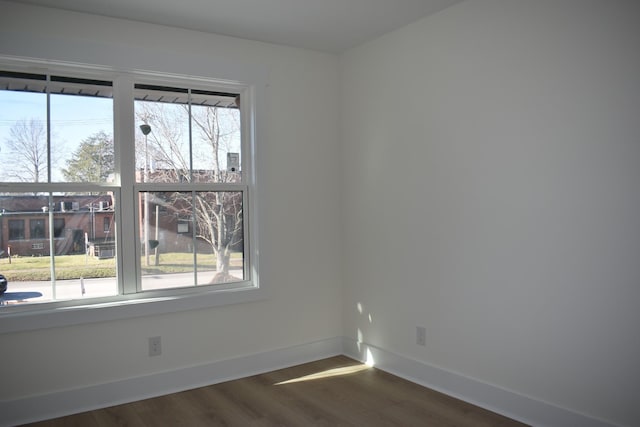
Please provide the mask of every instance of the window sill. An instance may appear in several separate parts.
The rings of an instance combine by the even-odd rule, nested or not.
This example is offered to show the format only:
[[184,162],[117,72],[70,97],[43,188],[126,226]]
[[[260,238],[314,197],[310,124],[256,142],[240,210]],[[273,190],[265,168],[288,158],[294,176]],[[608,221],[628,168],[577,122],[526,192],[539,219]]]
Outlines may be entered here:
[[89,303],[81,300],[73,301],[78,304],[43,308],[36,303],[23,311],[17,311],[2,313],[0,308],[0,334],[19,332],[92,323],[102,322],[149,316],[249,302],[265,299],[266,295],[264,289],[256,287],[244,287],[222,290],[199,291],[190,293],[145,297],[139,294],[135,297],[120,297],[116,300],[110,299],[105,302]]

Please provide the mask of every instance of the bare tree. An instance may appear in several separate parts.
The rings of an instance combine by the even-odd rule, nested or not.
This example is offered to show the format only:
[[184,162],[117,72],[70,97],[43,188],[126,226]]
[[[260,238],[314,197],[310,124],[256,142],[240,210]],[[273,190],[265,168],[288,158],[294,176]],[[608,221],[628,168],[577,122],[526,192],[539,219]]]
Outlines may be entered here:
[[[234,279],[229,274],[229,269],[231,249],[242,241],[242,194],[235,192],[213,192],[213,198],[197,197],[196,216],[201,236],[212,245],[216,257],[217,273],[213,281],[225,282]],[[229,172],[221,167],[221,155],[228,151],[229,136],[239,130],[239,123],[234,119],[238,115],[226,115],[229,121],[223,123],[222,115],[230,110],[211,107],[201,107],[192,111],[192,122],[196,128],[205,146],[211,154],[212,168],[210,172],[215,182],[223,183],[239,181],[240,177],[237,172]],[[225,125],[231,125],[231,129],[225,129]]]
[[41,182],[47,180],[47,167],[48,161],[46,129],[41,121],[34,119],[16,121],[9,130],[9,135],[5,142],[8,151],[8,155],[4,160],[5,175],[9,178],[24,182]]
[[[240,172],[228,172],[222,165],[222,158],[230,149],[233,139],[239,137],[239,125],[238,114],[227,109],[208,106],[189,107],[184,105],[153,103],[141,103],[141,107],[137,114],[139,120],[151,125],[153,132],[146,141],[137,141],[137,158],[153,166],[153,171],[148,174],[148,181],[153,182],[202,182],[231,183],[240,181]],[[243,222],[242,193],[230,191],[212,191],[191,193],[176,192],[167,200],[169,207],[177,213],[188,213],[193,219],[197,238],[209,244],[216,258],[216,274],[211,283],[220,283],[238,280],[228,272],[232,250],[243,243]],[[189,116],[192,124],[192,139],[187,138]],[[190,158],[200,167],[192,167]]]

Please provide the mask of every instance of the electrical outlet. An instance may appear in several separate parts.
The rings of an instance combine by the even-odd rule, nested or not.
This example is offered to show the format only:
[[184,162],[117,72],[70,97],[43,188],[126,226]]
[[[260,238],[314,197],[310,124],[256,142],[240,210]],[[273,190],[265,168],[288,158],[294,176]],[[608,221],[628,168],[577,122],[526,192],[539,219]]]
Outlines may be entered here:
[[422,346],[426,346],[426,329],[427,328],[418,326],[417,328],[416,326],[416,344]]
[[161,355],[162,351],[161,344],[161,339],[160,335],[155,337],[151,337],[148,339],[149,349],[149,355],[150,357],[157,356]]

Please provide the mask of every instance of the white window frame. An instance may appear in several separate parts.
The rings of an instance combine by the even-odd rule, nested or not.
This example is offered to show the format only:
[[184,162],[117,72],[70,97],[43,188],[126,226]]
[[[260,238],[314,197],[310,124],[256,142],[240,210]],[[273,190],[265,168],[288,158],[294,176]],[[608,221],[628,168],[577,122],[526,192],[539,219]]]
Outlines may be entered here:
[[[0,68],[4,70],[38,74],[59,75],[113,81],[113,91],[115,158],[116,183],[99,185],[64,183],[0,183],[0,191],[60,191],[60,187],[67,191],[113,191],[117,206],[115,217],[117,241],[118,296],[112,296],[0,307],[0,333],[14,332],[136,317],[254,301],[266,298],[265,288],[259,285],[257,246],[256,172],[255,168],[256,89],[255,84],[199,77],[172,75],[154,72],[117,72],[104,67],[72,65],[47,61],[45,65],[41,62],[0,57]],[[135,183],[134,140],[135,136],[134,85],[138,83],[236,93],[240,95],[243,193],[244,239],[245,243],[244,266],[245,280],[227,284],[140,291],[139,275],[140,239],[124,236],[138,236],[137,215],[136,195],[138,190],[160,191],[172,185]],[[217,191],[206,184],[193,185],[194,190]]]

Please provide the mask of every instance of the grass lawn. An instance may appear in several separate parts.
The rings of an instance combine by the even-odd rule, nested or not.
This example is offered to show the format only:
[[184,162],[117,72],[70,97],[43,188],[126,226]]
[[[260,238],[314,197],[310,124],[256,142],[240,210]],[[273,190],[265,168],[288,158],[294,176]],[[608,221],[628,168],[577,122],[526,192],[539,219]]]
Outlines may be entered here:
[[[64,255],[55,257],[56,279],[68,279],[110,277],[115,277],[116,258],[106,259],[99,259],[81,254],[82,255]],[[8,258],[0,258],[0,274],[4,275],[8,281],[44,281],[51,280],[50,273],[50,256],[40,257],[11,257],[11,264]],[[145,258],[141,257],[142,274],[156,274],[189,272],[193,271],[193,253],[161,253],[159,265],[155,266],[154,256],[150,256],[150,266],[145,266]],[[216,266],[215,257],[211,254],[198,254],[198,270],[214,270]],[[231,260],[231,266],[242,266],[242,253],[233,253]]]

